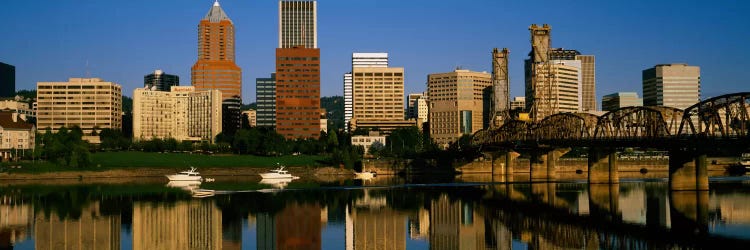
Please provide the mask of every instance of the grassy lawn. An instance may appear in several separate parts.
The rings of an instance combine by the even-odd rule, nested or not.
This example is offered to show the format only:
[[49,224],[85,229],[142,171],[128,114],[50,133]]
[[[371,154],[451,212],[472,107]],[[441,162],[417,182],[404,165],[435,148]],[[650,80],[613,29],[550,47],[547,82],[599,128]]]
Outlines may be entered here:
[[125,152],[100,152],[91,154],[93,166],[99,165],[103,168],[153,167],[168,168],[184,168],[188,166],[201,167],[274,167],[278,163],[287,166],[321,166],[318,162],[324,160],[324,156],[311,156],[307,155],[271,157],[266,157],[247,155],[206,155],[182,153],[157,153],[135,152],[127,151]]
[[[245,167],[274,167],[278,163],[287,166],[305,166],[318,167],[323,166],[320,162],[326,158],[322,156],[312,156],[308,155],[271,157],[266,157],[247,155],[207,155],[183,153],[157,153],[124,151],[122,152],[99,152],[91,154],[92,167],[83,169],[72,167],[61,167],[48,162],[39,161],[33,162],[7,163],[3,163],[3,170],[20,173],[37,173],[61,171],[71,171],[90,170],[99,171],[115,169],[138,168],[174,168],[183,169],[190,166],[197,167],[218,167],[222,168]],[[24,167],[20,169],[8,169],[8,166],[14,166],[19,165]]]

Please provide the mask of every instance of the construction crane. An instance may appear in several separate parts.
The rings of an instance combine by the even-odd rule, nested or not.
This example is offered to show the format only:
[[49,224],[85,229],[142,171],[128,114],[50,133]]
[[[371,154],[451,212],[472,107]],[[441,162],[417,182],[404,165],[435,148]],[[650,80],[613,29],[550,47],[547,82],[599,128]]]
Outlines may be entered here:
[[509,87],[508,60],[509,50],[505,47],[500,52],[497,48],[493,48],[492,55],[493,60],[492,63],[493,67],[492,76],[492,111],[491,109],[492,118],[490,126],[496,128],[501,126],[510,119],[510,115],[509,111],[510,107]]

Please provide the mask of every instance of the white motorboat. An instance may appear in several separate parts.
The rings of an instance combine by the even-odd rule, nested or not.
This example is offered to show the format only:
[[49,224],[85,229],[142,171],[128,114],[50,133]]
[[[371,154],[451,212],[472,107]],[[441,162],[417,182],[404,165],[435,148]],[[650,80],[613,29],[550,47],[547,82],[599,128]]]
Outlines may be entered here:
[[367,171],[363,172],[356,172],[355,175],[355,179],[357,179],[368,180],[373,178],[376,177],[376,172],[370,171]]
[[188,171],[183,171],[176,174],[170,175],[166,175],[167,178],[171,181],[200,181],[203,179],[202,178],[198,172],[196,171],[197,169],[193,167]]
[[264,179],[290,179],[295,178],[286,170],[284,170],[284,166],[280,166],[279,168],[271,170],[267,173],[261,173],[260,176]]

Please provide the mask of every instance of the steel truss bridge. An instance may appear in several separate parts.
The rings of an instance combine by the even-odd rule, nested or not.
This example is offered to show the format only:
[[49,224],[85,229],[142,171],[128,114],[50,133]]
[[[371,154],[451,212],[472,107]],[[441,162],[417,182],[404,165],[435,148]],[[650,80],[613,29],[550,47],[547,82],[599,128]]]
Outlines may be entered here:
[[741,92],[714,97],[695,104],[684,110],[664,106],[652,107],[641,106],[635,107],[626,107],[611,111],[601,116],[585,113],[560,113],[549,116],[538,122],[528,122],[516,120],[510,121],[498,128],[480,130],[473,135],[471,143],[475,146],[493,148],[516,148],[549,146],[558,147],[580,146],[587,147],[640,147],[663,148],[693,145],[709,147],[715,144],[721,145],[748,146],[750,142],[750,92]]

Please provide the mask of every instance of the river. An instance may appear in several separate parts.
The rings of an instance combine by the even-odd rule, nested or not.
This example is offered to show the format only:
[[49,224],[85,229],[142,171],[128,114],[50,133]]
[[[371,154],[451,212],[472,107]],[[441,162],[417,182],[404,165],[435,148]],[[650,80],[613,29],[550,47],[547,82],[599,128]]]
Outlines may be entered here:
[[399,177],[379,176],[369,181],[334,178],[324,181],[303,178],[284,185],[260,184],[257,177],[216,178],[215,182],[200,184],[201,189],[219,190],[213,197],[194,198],[188,190],[194,188],[171,184],[160,178],[104,181],[100,183],[69,183],[29,182],[0,184],[0,249],[655,249],[706,249],[729,248],[747,249],[750,242],[750,176],[716,176],[710,178],[710,192],[670,192],[666,178],[634,178],[610,185],[589,185],[583,180],[572,179],[554,182],[537,182],[493,183],[484,177],[434,178],[407,181]]

